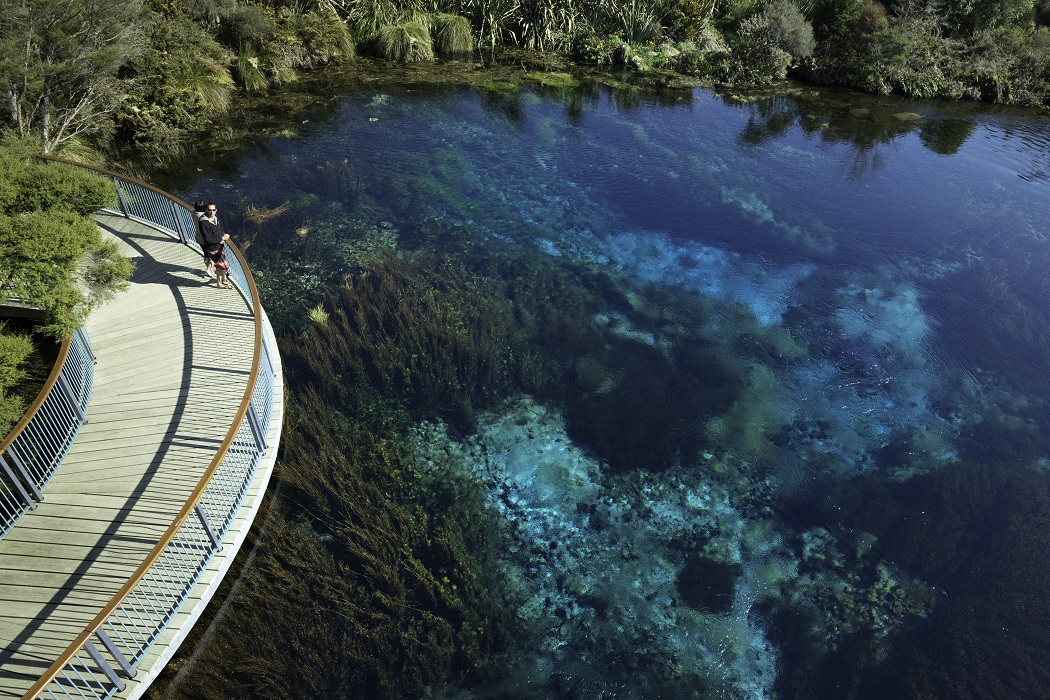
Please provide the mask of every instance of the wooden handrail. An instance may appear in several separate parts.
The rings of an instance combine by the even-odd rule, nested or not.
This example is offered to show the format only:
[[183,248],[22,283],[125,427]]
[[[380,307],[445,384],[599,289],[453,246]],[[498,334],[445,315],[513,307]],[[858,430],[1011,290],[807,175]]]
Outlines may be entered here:
[[[234,441],[247,414],[256,383],[261,360],[263,336],[261,306],[255,281],[242,253],[231,241],[227,241],[228,245],[240,263],[248,285],[254,319],[255,342],[251,368],[246,389],[231,426],[217,452],[189,498],[151,551],[123,586],[29,690],[21,700],[34,700],[53,681],[136,587],[173,539],[184,522],[194,509]],[[38,157],[91,170],[141,185],[192,211],[186,203],[157,188],[110,171],[66,160],[45,156]]]
[[35,398],[21,419],[0,443],[0,454],[4,453],[31,421],[49,395],[60,375],[71,346],[73,336],[69,335],[61,345],[58,356],[47,379]]

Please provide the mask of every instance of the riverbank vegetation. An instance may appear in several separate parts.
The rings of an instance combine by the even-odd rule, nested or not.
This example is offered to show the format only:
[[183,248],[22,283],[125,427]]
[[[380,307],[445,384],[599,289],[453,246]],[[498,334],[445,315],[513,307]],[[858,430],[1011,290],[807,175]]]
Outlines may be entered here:
[[192,0],[101,0],[86,6],[66,0],[0,0],[0,74],[8,129],[49,153],[64,149],[82,159],[129,152],[162,159],[185,150],[199,135],[212,133],[237,94],[277,88],[316,66],[347,61],[360,54],[404,63],[469,57],[499,62],[508,48],[537,52],[558,52],[582,63],[634,71],[667,71],[710,82],[739,85],[770,84],[789,76],[876,93],[979,100],[1039,107],[1050,107],[1050,0],[720,0]]

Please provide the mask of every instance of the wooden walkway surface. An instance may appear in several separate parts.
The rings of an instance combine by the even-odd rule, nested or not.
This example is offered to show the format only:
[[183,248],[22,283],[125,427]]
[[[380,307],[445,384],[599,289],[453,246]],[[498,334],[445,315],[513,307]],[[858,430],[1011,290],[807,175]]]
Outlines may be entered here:
[[[129,291],[118,295],[92,314],[86,326],[97,362],[88,420],[62,466],[44,492],[44,502],[25,516],[0,543],[0,698],[20,697],[115,594],[156,543],[200,479],[229,428],[245,388],[251,364],[254,332],[251,308],[238,290],[217,289],[214,282],[200,276],[201,256],[162,233],[118,216],[98,215],[98,224],[138,264]],[[254,482],[239,523],[227,536],[243,538],[268,479],[268,469]],[[193,607],[166,633],[169,639],[186,633],[179,626],[194,620]],[[230,561],[217,561],[198,588],[220,577]],[[263,461],[272,464],[276,435]],[[241,542],[223,548],[230,560]]]

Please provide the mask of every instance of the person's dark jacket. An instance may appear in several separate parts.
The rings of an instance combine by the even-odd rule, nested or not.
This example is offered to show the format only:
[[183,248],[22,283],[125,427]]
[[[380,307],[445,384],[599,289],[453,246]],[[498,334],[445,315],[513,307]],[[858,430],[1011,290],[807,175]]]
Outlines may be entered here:
[[209,251],[214,250],[222,244],[224,233],[221,222],[216,216],[214,222],[206,218],[201,218],[199,224],[199,229],[204,240],[204,248]]

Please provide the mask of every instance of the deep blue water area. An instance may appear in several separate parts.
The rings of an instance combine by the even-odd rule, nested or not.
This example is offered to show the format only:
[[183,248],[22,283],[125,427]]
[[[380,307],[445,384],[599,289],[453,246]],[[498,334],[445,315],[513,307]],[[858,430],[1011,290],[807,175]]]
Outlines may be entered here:
[[[465,436],[436,420],[418,424],[415,439],[421,469],[454,470],[487,484],[493,510],[512,524],[515,542],[502,561],[504,582],[523,601],[517,616],[541,641],[519,653],[495,697],[745,698],[1050,697],[1050,541],[1050,119],[1046,115],[804,89],[759,96],[727,96],[703,89],[663,92],[584,86],[574,89],[372,86],[350,90],[331,113],[289,128],[215,174],[205,171],[181,196],[216,200],[247,249],[268,309],[279,328],[299,326],[343,274],[359,274],[381,250],[407,252],[425,220],[470,230],[485,247],[518,249],[609,277],[617,290],[591,320],[607,347],[593,355],[563,358],[579,380],[567,400],[513,394],[479,417],[476,435]],[[675,423],[645,429],[661,410]],[[706,392],[723,380],[732,392]]]

